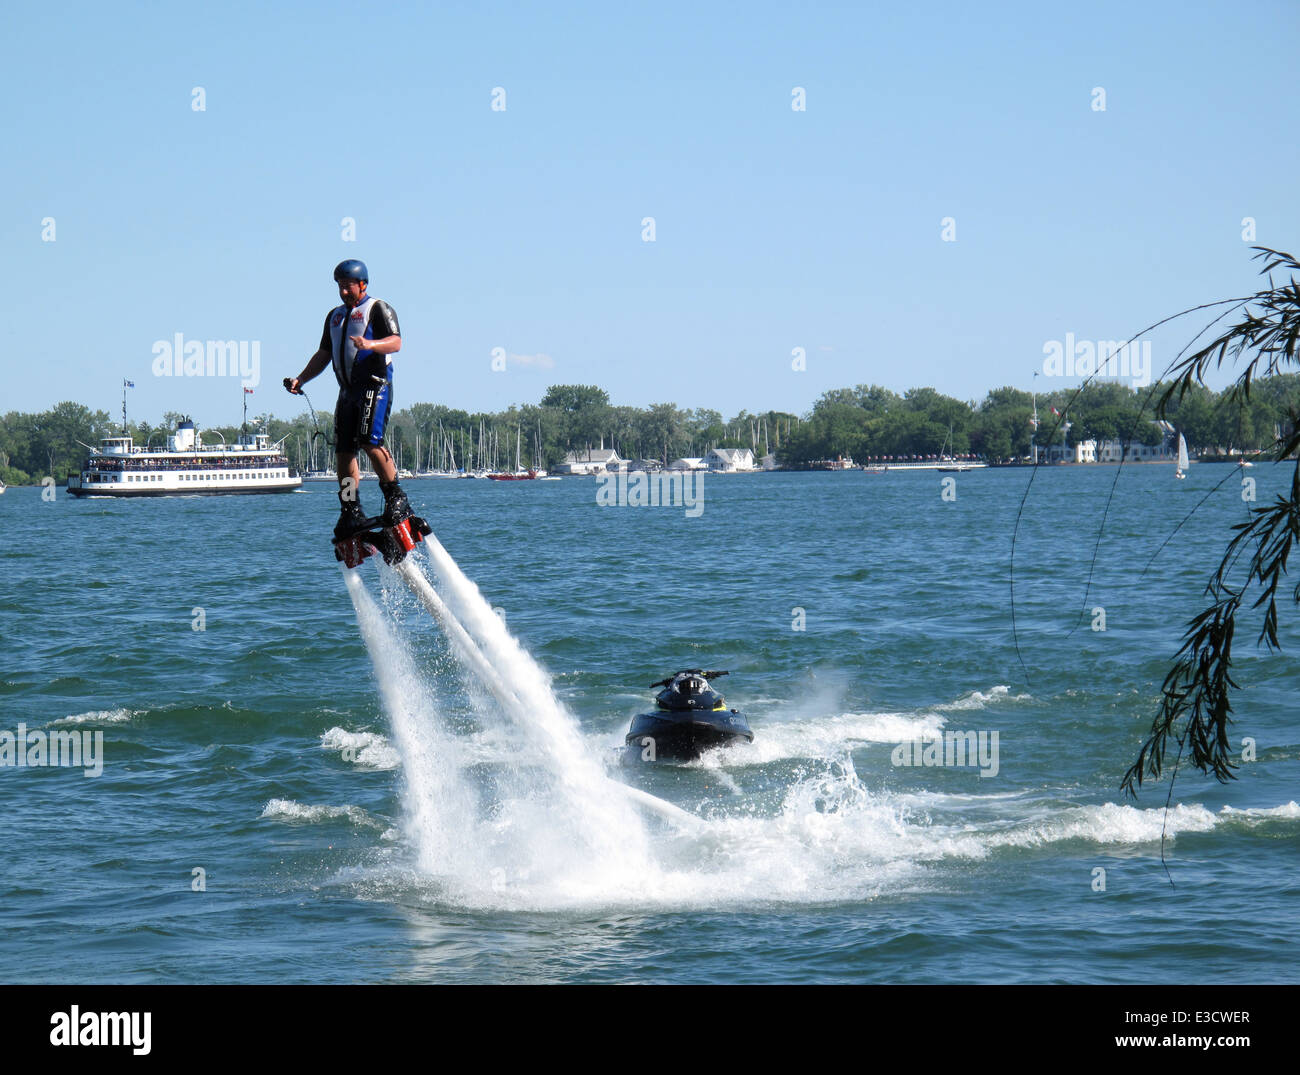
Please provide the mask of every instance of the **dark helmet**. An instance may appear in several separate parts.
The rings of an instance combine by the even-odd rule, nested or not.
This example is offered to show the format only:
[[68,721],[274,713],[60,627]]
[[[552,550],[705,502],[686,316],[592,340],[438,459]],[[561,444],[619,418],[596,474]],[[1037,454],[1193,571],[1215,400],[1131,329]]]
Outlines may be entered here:
[[368,270],[362,261],[354,259],[348,259],[338,264],[334,270],[333,277],[336,282],[346,279],[368,283]]

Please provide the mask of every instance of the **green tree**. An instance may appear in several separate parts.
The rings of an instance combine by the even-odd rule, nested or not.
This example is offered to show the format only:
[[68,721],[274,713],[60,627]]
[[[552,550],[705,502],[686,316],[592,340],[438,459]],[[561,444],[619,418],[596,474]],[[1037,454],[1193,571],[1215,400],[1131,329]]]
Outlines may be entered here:
[[876,385],[858,385],[853,391],[856,402],[871,416],[877,416],[900,406],[902,402],[901,397],[886,388]]
[[544,407],[553,407],[569,413],[577,413],[594,406],[609,406],[608,393],[596,386],[558,385],[549,387],[540,404]]
[[25,469],[33,474],[52,475],[56,481],[65,480],[69,474],[79,470],[81,462],[87,452],[86,445],[94,445],[112,429],[109,416],[103,411],[92,411],[84,405],[69,401],[59,403],[49,411],[36,415],[30,427]]
[[[1216,394],[1202,385],[1192,385],[1182,397],[1170,399],[1166,406],[1167,419],[1174,424],[1185,437],[1190,448],[1197,452],[1207,452],[1219,446],[1215,426],[1215,410],[1218,400]],[[1154,390],[1155,398],[1164,397],[1166,386],[1156,385]]]
[[648,458],[659,458],[665,465],[678,455],[686,438],[686,417],[672,402],[653,405],[641,414],[637,432],[638,441]]
[[580,449],[597,444],[602,438],[607,439],[610,433],[610,410],[608,393],[596,386],[574,385],[558,385],[549,387],[540,405],[550,413],[552,424],[566,450]]
[[1031,393],[1008,386],[990,391],[974,412],[971,444],[974,451],[995,462],[1030,456],[1032,452],[1030,440],[1032,433],[1033,398]]

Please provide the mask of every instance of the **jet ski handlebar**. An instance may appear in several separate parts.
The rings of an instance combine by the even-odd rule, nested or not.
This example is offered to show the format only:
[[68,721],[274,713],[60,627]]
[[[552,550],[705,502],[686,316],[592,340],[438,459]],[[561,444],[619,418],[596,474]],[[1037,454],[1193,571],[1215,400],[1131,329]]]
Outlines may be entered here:
[[693,669],[686,669],[678,672],[664,680],[651,684],[650,688],[670,686],[676,677],[683,674],[694,674],[702,676],[705,680],[717,678],[728,675],[728,671]]

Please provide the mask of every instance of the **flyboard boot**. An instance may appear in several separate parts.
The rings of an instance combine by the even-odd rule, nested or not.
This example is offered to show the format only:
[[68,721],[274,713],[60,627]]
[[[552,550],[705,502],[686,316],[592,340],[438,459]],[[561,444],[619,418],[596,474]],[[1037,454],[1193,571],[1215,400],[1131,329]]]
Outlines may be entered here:
[[379,525],[379,519],[365,516],[355,492],[348,497],[340,490],[339,495],[341,512],[333,533],[333,537],[336,559],[343,562],[350,568],[356,567],[374,551],[366,545],[366,534]]
[[385,500],[385,510],[380,517],[387,540],[387,546],[380,550],[388,563],[392,564],[401,560],[425,536],[431,534],[431,527],[421,518],[413,515],[407,496],[396,481],[388,482],[381,480],[379,484]]
[[366,517],[356,502],[343,501],[343,512],[334,533],[335,558],[350,568],[355,568],[376,551],[390,564],[397,564],[426,535],[431,534],[431,527],[422,519],[413,515],[407,498],[396,482],[379,482],[385,498],[385,510],[380,516]]
[[373,520],[365,516],[358,501],[354,499],[345,499],[341,492],[339,495],[341,510],[339,519],[334,529],[334,540],[339,541],[347,538],[358,532],[366,529],[373,525]]
[[379,483],[385,502],[385,508],[381,518],[385,527],[394,527],[412,516],[409,500],[397,481],[388,482],[381,479]]

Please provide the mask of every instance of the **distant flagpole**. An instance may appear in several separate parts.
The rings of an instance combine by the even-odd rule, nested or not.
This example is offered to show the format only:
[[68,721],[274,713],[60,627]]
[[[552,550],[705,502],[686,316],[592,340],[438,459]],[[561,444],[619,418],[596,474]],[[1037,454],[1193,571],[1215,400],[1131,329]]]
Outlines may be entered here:
[[[1033,450],[1033,462],[1036,467],[1038,462],[1037,455],[1037,447],[1036,439],[1039,427],[1039,420],[1037,415],[1036,402],[1036,380],[1031,381],[1031,394],[1033,402],[1033,415],[1031,420],[1033,431],[1031,438],[1031,442]],[[1039,371],[1035,370],[1033,374],[1034,379],[1039,375]]]
[[122,433],[126,436],[127,430],[127,389],[134,388],[133,382],[124,379],[123,384],[123,397],[122,414],[123,422]]

